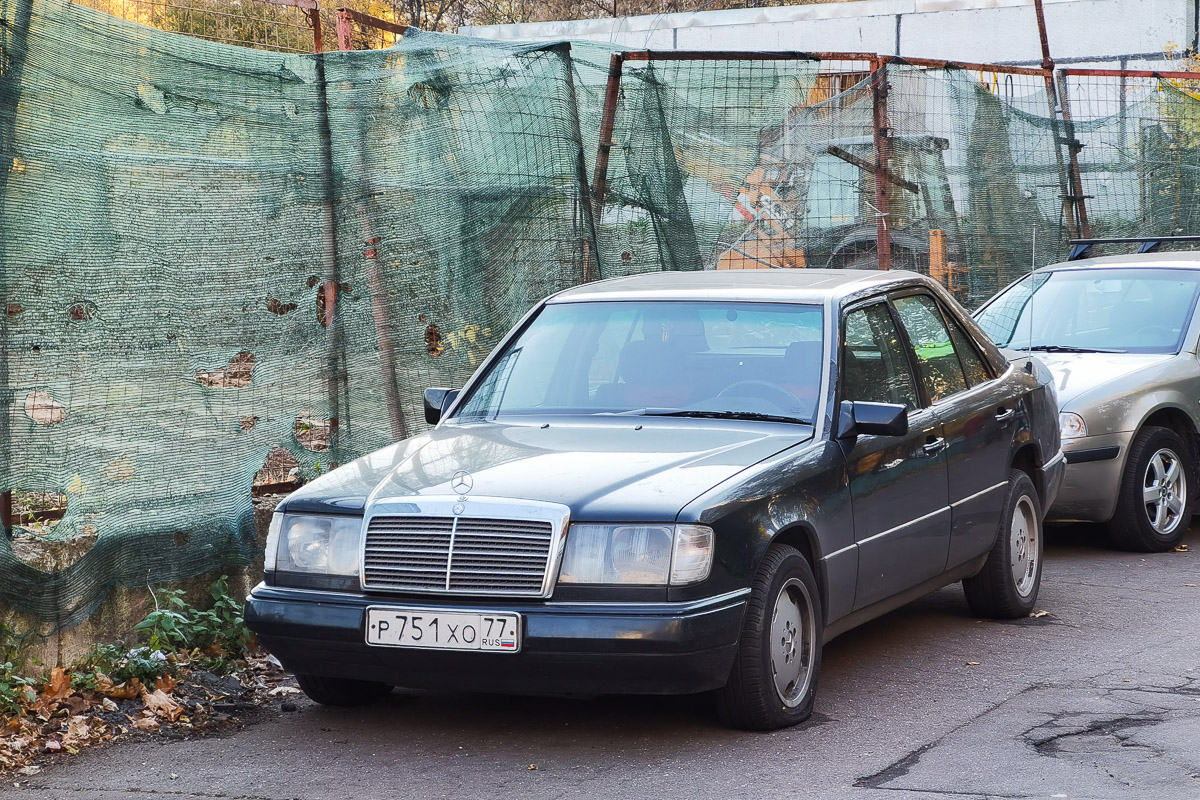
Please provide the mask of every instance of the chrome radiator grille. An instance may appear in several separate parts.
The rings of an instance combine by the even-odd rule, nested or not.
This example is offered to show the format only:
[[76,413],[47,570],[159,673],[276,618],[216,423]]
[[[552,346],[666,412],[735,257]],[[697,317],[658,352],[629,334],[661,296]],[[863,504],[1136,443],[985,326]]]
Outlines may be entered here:
[[542,596],[546,590],[549,567],[556,537],[553,524],[546,520],[428,516],[375,516],[369,522],[364,545],[363,588],[378,590],[523,596]]

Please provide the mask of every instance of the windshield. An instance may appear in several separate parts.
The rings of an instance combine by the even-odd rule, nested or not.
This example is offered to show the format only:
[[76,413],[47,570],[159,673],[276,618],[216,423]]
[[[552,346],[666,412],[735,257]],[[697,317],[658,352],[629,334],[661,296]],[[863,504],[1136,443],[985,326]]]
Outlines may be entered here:
[[1074,270],[1032,274],[1012,286],[976,314],[976,320],[988,336],[999,346],[1015,349],[1149,353],[1177,353],[1196,302],[1200,272],[1183,269],[1132,269]]
[[460,420],[489,419],[500,415],[601,414],[719,416],[812,422],[823,375],[823,309],[813,305],[718,302],[621,302],[559,303],[547,305],[518,338],[493,363],[456,415]]

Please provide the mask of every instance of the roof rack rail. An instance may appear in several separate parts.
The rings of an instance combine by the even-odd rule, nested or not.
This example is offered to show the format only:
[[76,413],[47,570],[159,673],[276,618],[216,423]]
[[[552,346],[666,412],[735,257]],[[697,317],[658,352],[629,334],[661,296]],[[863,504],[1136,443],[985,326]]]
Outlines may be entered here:
[[1146,253],[1155,251],[1162,243],[1187,242],[1200,242],[1200,235],[1182,235],[1175,236],[1129,237],[1077,239],[1068,240],[1072,248],[1067,260],[1072,261],[1090,256],[1093,245],[1102,244],[1141,244],[1137,253]]

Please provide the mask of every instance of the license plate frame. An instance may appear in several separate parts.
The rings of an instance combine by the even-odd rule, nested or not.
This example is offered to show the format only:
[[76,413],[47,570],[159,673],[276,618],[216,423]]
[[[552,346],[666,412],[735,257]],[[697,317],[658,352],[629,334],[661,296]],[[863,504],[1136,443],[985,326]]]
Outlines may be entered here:
[[[517,613],[475,609],[418,607],[395,605],[373,605],[367,607],[364,616],[364,638],[368,646],[445,652],[519,653],[523,645],[523,616]],[[464,641],[469,631],[474,633],[474,642]],[[380,622],[386,624],[380,631]],[[419,635],[413,636],[414,631],[419,631]]]

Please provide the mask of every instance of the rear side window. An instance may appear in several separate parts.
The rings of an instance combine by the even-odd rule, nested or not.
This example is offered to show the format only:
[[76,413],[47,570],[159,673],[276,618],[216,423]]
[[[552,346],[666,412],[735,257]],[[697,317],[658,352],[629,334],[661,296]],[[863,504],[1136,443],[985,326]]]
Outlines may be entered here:
[[894,302],[901,324],[907,333],[916,358],[920,375],[933,402],[965,390],[967,386],[966,378],[952,342],[935,301],[927,295],[914,295],[898,298]]
[[848,313],[845,323],[845,339],[842,350],[843,375],[842,398],[846,400],[901,404],[910,410],[917,408],[919,403],[914,380],[898,331],[885,303],[879,303]]
[[944,313],[943,317],[948,325],[951,340],[959,357],[968,385],[972,387],[991,379],[991,375],[982,357],[974,344],[952,315]]

